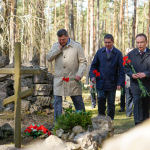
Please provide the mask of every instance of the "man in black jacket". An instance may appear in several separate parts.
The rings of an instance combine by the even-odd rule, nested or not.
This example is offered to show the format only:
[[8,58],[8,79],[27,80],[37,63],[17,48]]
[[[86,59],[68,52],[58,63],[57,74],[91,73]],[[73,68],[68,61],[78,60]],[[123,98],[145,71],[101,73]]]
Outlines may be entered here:
[[[112,35],[111,34],[107,34],[106,36],[105,34],[104,41],[105,47],[99,49],[94,57],[93,61],[91,65],[90,74],[91,81],[94,83],[96,83],[97,94],[98,106],[98,113],[101,115],[105,115],[106,107],[106,98],[107,100],[107,115],[111,117],[112,120],[114,120],[115,110],[115,98],[116,90],[120,90],[124,85],[125,80],[125,76],[123,68],[123,57],[121,51],[114,47],[114,39]],[[95,70],[98,72],[100,72],[100,76],[96,76],[93,71]]]
[[148,92],[150,92],[150,49],[149,49],[146,47],[147,43],[147,38],[145,34],[141,33],[136,36],[136,40],[137,48],[128,53],[128,57],[130,61],[131,59],[131,66],[132,64],[136,72],[136,74],[132,72],[132,70],[127,67],[127,65],[124,66],[125,73],[130,77],[131,85],[131,90],[133,98],[134,108],[134,119],[135,125],[140,123],[146,119],[149,118],[149,105],[150,97],[146,96],[147,97],[142,97],[141,94],[137,80],[138,79],[140,79]]

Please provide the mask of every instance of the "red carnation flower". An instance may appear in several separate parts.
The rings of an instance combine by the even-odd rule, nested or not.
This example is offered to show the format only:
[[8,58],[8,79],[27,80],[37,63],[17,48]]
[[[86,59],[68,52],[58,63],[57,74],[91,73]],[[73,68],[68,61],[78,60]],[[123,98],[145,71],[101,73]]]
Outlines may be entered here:
[[66,81],[66,79],[67,78],[63,77],[63,81]]
[[98,71],[96,74],[96,77],[100,76],[100,73]]
[[28,128],[23,132],[26,132],[31,133],[32,131],[32,129]]
[[127,63],[131,63],[131,60],[127,60]]
[[66,82],[69,82],[69,78],[66,78]]
[[37,129],[38,128],[36,124],[34,127],[33,125],[33,129]]
[[93,73],[96,74],[97,72],[97,70],[93,70]]
[[124,56],[123,59],[125,62],[128,58],[128,56]]
[[125,81],[125,86],[127,83],[127,81]]
[[90,85],[91,88],[94,88],[92,87],[94,86]]
[[124,60],[123,65],[123,66],[127,64],[126,63]]

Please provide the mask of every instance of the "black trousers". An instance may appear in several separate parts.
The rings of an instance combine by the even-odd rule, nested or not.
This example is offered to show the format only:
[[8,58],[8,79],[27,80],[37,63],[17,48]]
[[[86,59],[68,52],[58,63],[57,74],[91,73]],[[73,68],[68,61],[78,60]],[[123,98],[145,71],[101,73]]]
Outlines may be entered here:
[[149,118],[149,105],[150,97],[142,98],[140,94],[132,93],[134,106],[134,120],[135,124],[138,124]]

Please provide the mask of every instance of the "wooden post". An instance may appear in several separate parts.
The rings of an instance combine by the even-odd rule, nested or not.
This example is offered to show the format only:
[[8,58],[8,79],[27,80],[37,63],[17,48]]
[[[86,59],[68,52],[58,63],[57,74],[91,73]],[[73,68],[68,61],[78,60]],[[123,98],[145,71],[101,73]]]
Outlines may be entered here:
[[15,78],[15,87],[14,85],[15,91],[15,95],[14,95],[3,100],[3,105],[10,104],[8,103],[14,102],[15,104],[15,117],[14,115],[15,123],[15,130],[14,135],[15,147],[20,148],[21,146],[21,98],[24,98],[32,94],[33,92],[33,88],[27,89],[29,90],[21,91],[21,74],[40,74],[41,72],[41,70],[39,69],[31,69],[21,68],[21,43],[19,42],[17,43],[15,43],[15,68],[0,68],[0,74],[14,74]]
[[21,100],[19,95],[21,91],[21,76],[20,74],[21,70],[20,72],[21,62],[21,43],[15,43],[15,130],[14,137],[15,143],[15,147],[20,148],[21,146]]

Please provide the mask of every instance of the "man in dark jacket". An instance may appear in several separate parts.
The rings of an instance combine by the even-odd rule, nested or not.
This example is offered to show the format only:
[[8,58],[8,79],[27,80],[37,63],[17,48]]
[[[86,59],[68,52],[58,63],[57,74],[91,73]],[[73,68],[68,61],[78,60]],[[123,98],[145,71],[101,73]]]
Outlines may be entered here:
[[146,96],[147,97],[142,97],[141,94],[137,80],[138,79],[140,79],[148,92],[150,92],[150,49],[149,49],[146,47],[147,43],[147,38],[145,34],[141,33],[136,36],[136,40],[137,48],[128,53],[128,59],[131,60],[131,66],[132,64],[136,72],[136,74],[132,72],[132,70],[127,67],[127,65],[124,66],[125,73],[130,77],[130,81],[131,91],[133,97],[134,109],[134,119],[135,125],[140,123],[146,119],[149,118],[149,105],[150,97]]
[[[97,93],[98,105],[98,113],[101,115],[105,115],[106,105],[106,98],[107,100],[107,115],[111,117],[112,120],[114,120],[115,108],[115,99],[116,89],[119,90],[124,86],[125,76],[123,69],[123,58],[122,54],[119,50],[114,47],[114,39],[112,35],[111,34],[107,34],[104,38],[105,47],[102,48],[98,50],[95,56],[91,65],[90,76],[92,82],[94,83],[96,82]],[[100,76],[98,77],[97,78],[93,72],[93,70],[98,70],[96,71],[100,72]]]

